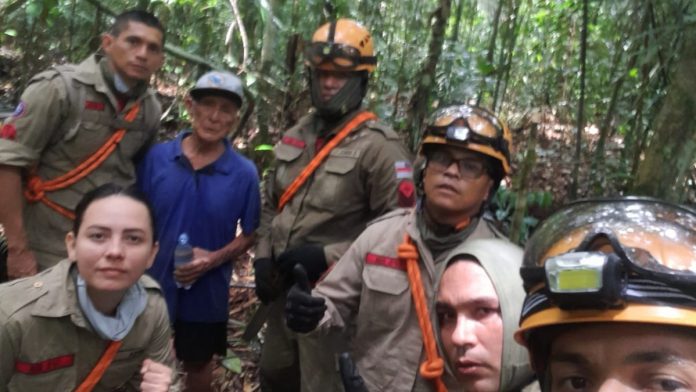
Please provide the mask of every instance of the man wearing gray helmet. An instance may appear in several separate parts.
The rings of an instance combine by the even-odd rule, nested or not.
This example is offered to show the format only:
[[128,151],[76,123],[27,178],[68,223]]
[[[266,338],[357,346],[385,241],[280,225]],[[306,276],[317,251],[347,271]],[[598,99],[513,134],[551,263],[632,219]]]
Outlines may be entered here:
[[[148,273],[159,281],[167,301],[170,317],[174,324],[176,353],[187,373],[187,391],[211,391],[213,353],[225,355],[229,289],[233,261],[251,246],[259,222],[260,202],[257,170],[253,163],[233,150],[226,138],[236,123],[243,100],[243,90],[240,80],[233,74],[215,71],[207,73],[200,78],[184,101],[191,118],[192,131],[185,130],[175,140],[158,145],[151,149],[138,169],[138,185],[153,205],[160,247],[156,260]],[[188,262],[181,266],[174,266],[175,249],[180,242],[187,242],[192,249]],[[237,225],[241,225],[242,233],[236,237]]]

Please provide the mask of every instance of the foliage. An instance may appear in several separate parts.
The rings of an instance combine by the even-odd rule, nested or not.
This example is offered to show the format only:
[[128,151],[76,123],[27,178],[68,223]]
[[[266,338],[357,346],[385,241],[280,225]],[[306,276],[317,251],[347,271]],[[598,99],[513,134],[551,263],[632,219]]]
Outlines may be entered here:
[[[526,208],[520,232],[519,244],[524,245],[541,219],[529,213],[534,210],[549,211],[552,206],[553,200],[553,196],[550,192],[544,191],[531,191],[526,194]],[[491,215],[503,232],[509,233],[517,204],[518,193],[508,188],[500,187],[490,202]]]
[[[421,126],[408,123],[409,105],[423,78],[432,78],[431,88],[417,97],[428,109],[446,103],[471,101],[492,108],[521,132],[530,124],[522,121],[527,114],[548,107],[555,123],[548,126],[554,133],[561,129],[566,143],[575,143],[572,137],[579,97],[579,62],[582,1],[561,0],[403,0],[398,2],[333,0],[332,16],[356,18],[368,26],[374,37],[379,64],[371,79],[366,105],[404,134],[404,140],[417,140]],[[573,152],[554,163],[557,176],[567,176],[566,165],[581,162],[579,197],[624,193],[632,187],[640,163],[660,130],[653,127],[668,88],[684,39],[684,30],[696,21],[696,7],[692,0],[644,1],[620,0],[589,3],[585,113],[587,128],[583,129],[580,157]],[[207,61],[191,61],[172,51],[156,80],[161,92],[171,97],[180,97],[209,63],[239,72],[248,89],[251,114],[237,140],[254,159],[261,161],[281,131],[295,122],[309,107],[302,53],[304,44],[316,27],[327,19],[326,0],[115,0],[101,4],[115,11],[143,5],[157,14],[168,28],[167,44]],[[0,6],[0,46],[20,52],[20,61],[11,73],[18,82],[13,100],[31,75],[55,62],[77,61],[98,48],[99,34],[109,26],[110,18],[96,0],[11,0]],[[432,75],[420,74],[428,58],[431,39],[438,23],[433,17],[443,4],[452,5],[443,30],[442,51]],[[182,118],[181,99],[168,99],[170,118]],[[550,189],[559,204],[567,199],[565,189]],[[692,175],[681,176],[689,195],[694,193]],[[527,140],[521,139],[515,151],[522,151]]]

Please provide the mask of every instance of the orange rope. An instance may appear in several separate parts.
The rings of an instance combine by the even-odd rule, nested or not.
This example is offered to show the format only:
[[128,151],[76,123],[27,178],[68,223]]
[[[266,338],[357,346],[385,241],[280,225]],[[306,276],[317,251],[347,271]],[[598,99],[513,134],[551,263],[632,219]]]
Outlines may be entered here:
[[106,370],[113,360],[122,344],[122,341],[110,341],[104,352],[97,363],[80,385],[76,388],[74,392],[91,392],[100,380]]
[[348,122],[329,142],[325,144],[319,152],[292,182],[281,196],[278,206],[278,212],[282,211],[284,207],[292,198],[306,181],[322,163],[332,150],[356,128],[361,124],[369,120],[377,118],[376,115],[370,112],[361,112]]
[[418,262],[420,258],[417,247],[413,243],[408,234],[405,234],[403,242],[398,246],[397,251],[398,257],[405,261],[412,297],[423,339],[426,355],[426,359],[421,365],[419,370],[422,377],[433,381],[437,392],[447,392],[446,387],[441,377],[444,370],[444,362],[438,353],[432,325],[429,314]]
[[[122,128],[115,131],[109,139],[96,151],[77,166],[68,172],[58,177],[51,180],[45,181],[38,176],[34,170],[29,174],[24,195],[27,200],[31,203],[42,202],[60,214],[71,220],[75,219],[74,212],[52,201],[46,196],[46,192],[49,192],[66,188],[83,179],[96,169],[111,155],[125,135],[126,129]],[[128,112],[123,119],[130,123],[135,119],[140,109],[140,104],[136,103]]]

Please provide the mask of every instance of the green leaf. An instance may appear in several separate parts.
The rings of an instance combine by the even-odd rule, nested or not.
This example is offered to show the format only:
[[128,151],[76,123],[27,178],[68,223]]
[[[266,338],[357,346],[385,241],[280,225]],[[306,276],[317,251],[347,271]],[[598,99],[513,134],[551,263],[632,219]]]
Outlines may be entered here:
[[222,366],[228,370],[238,374],[241,373],[242,367],[241,359],[235,356],[230,356],[221,361]]
[[482,74],[486,76],[493,74],[495,70],[495,67],[487,61],[484,57],[481,56],[477,58],[476,63],[477,68],[481,74]]
[[273,145],[267,144],[262,144],[257,146],[253,149],[256,151],[272,151],[273,149]]
[[4,31],[4,34],[8,36],[15,37],[17,36],[17,31],[13,29],[9,29]]
[[638,69],[636,68],[631,68],[628,73],[629,77],[633,78],[637,78],[638,76]]

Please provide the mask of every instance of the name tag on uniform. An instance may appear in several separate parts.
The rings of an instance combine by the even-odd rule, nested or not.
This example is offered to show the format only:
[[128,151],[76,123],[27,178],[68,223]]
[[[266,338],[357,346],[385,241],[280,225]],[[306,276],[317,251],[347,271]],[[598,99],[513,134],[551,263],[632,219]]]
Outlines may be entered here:
[[339,148],[335,148],[330,152],[330,156],[338,157],[359,158],[360,156],[360,150],[351,149]]
[[15,363],[15,371],[19,373],[31,375],[46,373],[55,370],[72,366],[74,363],[74,354],[69,354],[34,363],[31,363],[18,360]]
[[404,261],[398,258],[394,258],[376,254],[372,253],[368,253],[365,260],[366,264],[377,265],[393,269],[401,270],[406,272],[406,265]]

